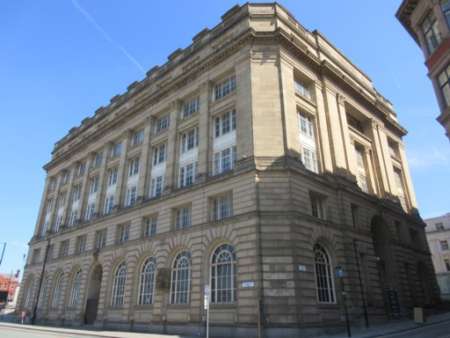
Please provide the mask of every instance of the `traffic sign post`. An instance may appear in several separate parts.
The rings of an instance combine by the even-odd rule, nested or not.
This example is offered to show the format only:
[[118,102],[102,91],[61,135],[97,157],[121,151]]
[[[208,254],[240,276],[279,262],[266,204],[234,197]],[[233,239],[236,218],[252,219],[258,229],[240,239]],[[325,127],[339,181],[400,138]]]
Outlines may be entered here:
[[204,308],[206,311],[206,338],[209,338],[209,320],[210,302],[210,287],[209,285],[205,285],[204,288]]

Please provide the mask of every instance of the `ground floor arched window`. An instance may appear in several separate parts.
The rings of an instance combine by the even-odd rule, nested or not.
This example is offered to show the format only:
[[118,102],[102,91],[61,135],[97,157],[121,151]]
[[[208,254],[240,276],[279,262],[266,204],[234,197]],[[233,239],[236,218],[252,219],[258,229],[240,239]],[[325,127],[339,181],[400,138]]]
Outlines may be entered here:
[[333,273],[332,267],[329,255],[323,246],[317,243],[314,247],[315,267],[315,272],[318,303],[335,303],[335,295]]
[[183,253],[178,254],[173,263],[172,269],[171,280],[171,295],[170,299],[172,304],[189,304],[190,280],[191,272],[190,257],[190,253],[186,252],[181,252]]
[[231,245],[225,244],[218,247],[213,253],[211,260],[211,303],[231,303],[235,301],[235,256],[234,249]]
[[139,281],[139,285],[138,304],[140,305],[153,304],[153,297],[154,285],[156,266],[155,260],[152,258],[148,258],[144,263],[140,272]]
[[124,298],[126,278],[127,272],[127,268],[125,263],[121,263],[117,268],[115,273],[114,275],[112,293],[112,300],[111,305],[115,307],[124,305]]

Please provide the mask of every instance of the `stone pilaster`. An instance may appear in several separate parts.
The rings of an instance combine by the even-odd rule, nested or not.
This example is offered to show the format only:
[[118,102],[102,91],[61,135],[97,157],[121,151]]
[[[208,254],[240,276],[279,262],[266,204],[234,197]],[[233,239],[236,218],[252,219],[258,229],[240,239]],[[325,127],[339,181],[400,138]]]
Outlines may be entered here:
[[148,116],[145,121],[144,134],[144,138],[143,142],[141,146],[142,147],[141,152],[139,163],[139,173],[137,193],[138,200],[144,199],[147,195],[148,187],[146,190],[146,183],[147,183],[150,171],[151,155],[151,149],[150,145],[151,137],[151,126],[150,119]]
[[50,182],[51,178],[47,175],[44,186],[44,190],[42,195],[38,213],[37,221],[35,226],[34,235],[35,237],[40,235],[41,231],[41,226],[43,226],[43,223],[45,215],[45,210],[48,193],[48,189]]
[[179,108],[180,104],[179,101],[176,101],[171,104],[170,109],[170,123],[168,133],[168,137],[166,151],[166,162],[165,183],[165,187],[164,192],[169,193],[176,185],[176,176],[177,170],[176,165],[179,152],[177,148],[178,144],[177,139],[177,128]]
[[116,188],[116,195],[117,201],[115,204],[120,207],[120,206],[124,205],[124,197],[126,189],[127,159],[128,145],[130,138],[130,130],[124,133],[121,141],[122,143],[122,154],[121,152],[118,168],[118,174]]
[[210,87],[208,81],[207,83],[203,83],[200,87],[199,99],[200,101],[198,116],[199,121],[198,132],[199,132],[198,161],[197,174],[200,180],[204,180],[208,176],[210,169],[210,153],[209,151],[210,147],[212,138],[210,124],[211,126],[211,121],[209,113],[209,99]]
[[316,99],[317,111],[316,124],[317,122],[317,128],[319,132],[319,142],[321,151],[322,165],[322,171],[333,172],[333,165],[331,153],[330,142],[330,138],[328,132],[329,128],[325,108],[324,99],[321,86],[317,82],[314,85],[314,94]]
[[[87,200],[87,191],[86,193],[88,183],[90,167],[94,161],[94,156],[95,156],[92,152],[88,157],[86,163],[86,172],[83,178],[81,185],[80,197],[79,208],[79,215],[78,219],[82,220],[86,206]],[[104,154],[105,159],[106,161],[106,154]]]

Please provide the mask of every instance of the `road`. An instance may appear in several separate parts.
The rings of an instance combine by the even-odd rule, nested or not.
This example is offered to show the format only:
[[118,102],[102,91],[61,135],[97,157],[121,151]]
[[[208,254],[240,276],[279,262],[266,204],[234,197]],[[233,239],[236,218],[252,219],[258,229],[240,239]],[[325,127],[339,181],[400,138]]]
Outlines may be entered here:
[[4,327],[0,327],[0,337],[3,338],[76,338],[80,337],[85,338],[100,338],[97,336],[93,336],[70,334],[64,334],[59,332],[51,333],[53,332],[48,332],[26,329],[16,328]]
[[443,323],[431,325],[397,334],[382,336],[378,338],[450,338],[450,321],[448,321]]

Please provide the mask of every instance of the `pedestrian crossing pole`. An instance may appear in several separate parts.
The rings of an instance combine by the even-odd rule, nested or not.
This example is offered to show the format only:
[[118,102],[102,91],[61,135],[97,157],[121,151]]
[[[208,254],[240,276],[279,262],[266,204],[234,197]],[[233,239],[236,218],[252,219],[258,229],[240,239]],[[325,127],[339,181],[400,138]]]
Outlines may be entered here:
[[206,338],[209,338],[209,330],[210,306],[210,287],[209,285],[205,285],[204,290],[204,308],[206,311]]

